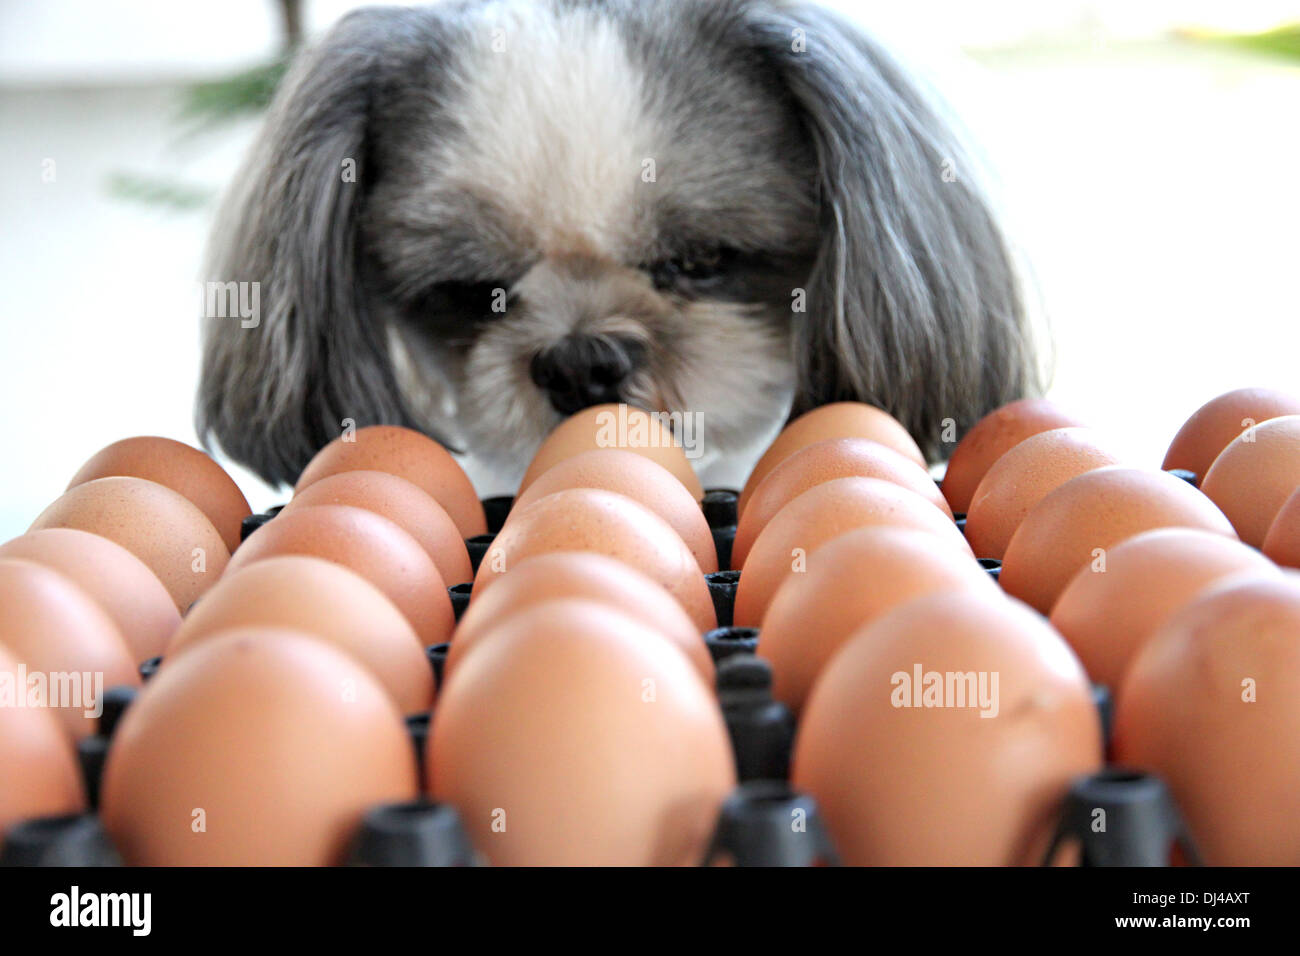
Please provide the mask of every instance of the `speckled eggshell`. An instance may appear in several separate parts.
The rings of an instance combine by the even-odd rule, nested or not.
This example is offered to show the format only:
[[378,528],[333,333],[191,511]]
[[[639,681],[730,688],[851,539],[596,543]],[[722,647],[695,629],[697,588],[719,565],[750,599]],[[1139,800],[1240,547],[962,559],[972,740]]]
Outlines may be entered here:
[[124,439],[109,445],[90,458],[69,482],[68,489],[98,478],[118,476],[136,477],[157,482],[179,493],[198,507],[218,530],[229,552],[238,547],[242,520],[252,512],[247,500],[231,477],[206,453],[182,442],[162,437],[143,436]]
[[[49,694],[55,693],[55,678],[61,675],[80,675],[80,680],[72,688],[81,687],[80,696],[75,701],[46,701],[66,705],[50,708],[67,731],[78,739],[96,731],[98,716],[85,713],[95,709],[97,693],[117,685],[137,686],[140,680],[132,654],[115,623],[103,608],[69,579],[46,566],[22,559],[0,558],[0,644],[25,665],[29,674],[43,674]],[[97,675],[102,675],[102,686],[97,686]]]
[[1031,398],[1011,402],[988,414],[973,426],[958,442],[948,463],[942,484],[942,492],[955,513],[967,513],[973,495],[988,471],[1000,457],[1020,442],[1031,436],[1048,430],[1085,424],[1052,402],[1042,398]]
[[375,805],[414,799],[419,789],[415,755],[400,712],[378,680],[354,658],[320,638],[281,629],[238,629],[199,644],[153,677],[118,724],[103,775],[101,816],[112,840],[130,866],[313,866],[341,864],[364,812]]
[[759,627],[778,588],[819,546],[840,535],[863,526],[886,526],[917,529],[932,535],[938,548],[948,548],[967,558],[973,557],[957,525],[922,497],[894,483],[880,479],[855,477],[837,479],[817,485],[792,500],[768,523],[753,545],[741,574],[735,598],[734,621],[737,626]]
[[483,594],[472,594],[470,603],[457,625],[444,666],[444,675],[452,672],[462,657],[507,617],[545,601],[561,598],[582,598],[609,605],[663,634],[683,651],[710,686],[714,683],[714,666],[700,630],[673,596],[659,583],[625,563],[595,552],[556,552],[531,556]]
[[936,547],[931,534],[911,529],[869,526],[840,535],[809,554],[806,573],[789,575],[776,593],[762,623],[758,653],[773,666],[773,695],[798,714],[818,674],[856,631],[904,602],[937,591],[981,590],[998,593],[992,578],[970,557],[953,548]]
[[666,521],[689,547],[703,574],[717,571],[717,551],[711,532],[699,503],[676,476],[650,458],[631,451],[609,448],[580,453],[557,463],[530,483],[514,502],[513,509],[521,511],[533,502],[552,493],[573,488],[598,488],[626,495],[646,506]]
[[1264,577],[1281,577],[1275,565],[1252,548],[1223,535],[1189,528],[1161,528],[1131,537],[1108,551],[1104,566],[1090,563],[1079,570],[1051,609],[1051,622],[1075,650],[1092,680],[1117,690],[1122,675],[1143,644],[1180,608],[1225,578],[1249,572]]
[[337,473],[314,482],[293,497],[280,514],[315,505],[348,505],[371,511],[392,521],[416,539],[436,565],[444,581],[454,584],[472,580],[473,572],[465,541],[455,523],[444,509],[429,494],[406,479],[383,472],[360,470]]
[[704,578],[694,557],[669,524],[645,506],[621,494],[598,489],[582,488],[565,490],[540,499],[513,516],[498,535],[482,561],[474,583],[474,594],[481,594],[503,576],[532,556],[558,551],[593,551],[620,560],[650,576],[673,595],[702,633],[716,626],[715,612]]
[[50,528],[27,533],[0,546],[0,558],[21,558],[42,564],[62,574],[93,598],[112,618],[128,644],[137,664],[162,654],[181,621],[179,612],[166,588],[146,564],[122,546],[96,534],[69,528]]
[[1129,669],[1116,700],[1113,746],[1116,761],[1158,773],[1169,786],[1206,864],[1213,866],[1295,865],[1300,859],[1300,818],[1294,810],[1300,803],[1300,583],[1290,574],[1282,578],[1225,582],[1182,608],[1142,649]]
[[1050,492],[1072,478],[1091,470],[1121,463],[1119,456],[1107,448],[1090,429],[1072,427],[1048,430],[1029,437],[1012,447],[989,468],[970,501],[965,528],[966,537],[974,553],[981,558],[1001,560],[1012,536],[1030,510]]
[[190,611],[167,651],[164,668],[171,667],[179,656],[221,632],[244,627],[280,627],[309,633],[322,638],[360,660],[384,685],[405,714],[429,711],[434,701],[433,673],[416,632],[399,610],[377,587],[352,570],[324,559],[299,555],[264,558],[224,576],[221,582]]
[[1217,456],[1248,427],[1280,416],[1300,414],[1300,398],[1276,390],[1261,388],[1243,388],[1220,395],[1197,410],[1180,429],[1170,445],[1162,465],[1163,470],[1186,469],[1203,479]]
[[1127,538],[1159,527],[1189,527],[1234,537],[1231,524],[1210,500],[1179,478],[1160,471],[1111,466],[1086,472],[1052,491],[1030,511],[1013,536],[1004,555],[1000,578],[1003,589],[1046,615],[1075,574]]
[[50,505],[36,519],[29,530],[34,531],[50,528],[71,528],[101,535],[119,544],[146,564],[164,585],[181,614],[219,578],[231,556],[220,534],[203,512],[181,494],[155,482],[133,477],[106,477],[78,484]]
[[463,469],[442,445],[422,433],[401,426],[371,425],[335,439],[319,451],[305,467],[295,486],[295,495],[322,478],[347,471],[368,470],[382,471],[408,480],[434,498],[454,521],[463,539],[487,533],[486,517],[472,484]]
[[[24,706],[16,700],[9,700],[0,710],[0,767],[4,768],[4,781],[0,788],[0,850],[6,834],[13,825],[28,819],[80,812],[85,807],[85,796],[75,749],[57,717],[45,708]],[[25,675],[17,658],[0,645],[0,680],[20,693]]]
[[1216,458],[1201,482],[1201,489],[1226,515],[1242,540],[1255,547],[1261,547],[1272,523],[1287,500],[1300,486],[1300,414],[1270,419],[1238,436]]
[[[1055,830],[1062,800],[1073,778],[1100,769],[1102,749],[1099,721],[1085,674],[1068,647],[1041,618],[1023,605],[990,592],[935,593],[903,605],[857,633],[821,674],[804,711],[793,760],[792,783],[814,797],[845,865],[1038,865]],[[988,707],[976,705],[959,706],[955,682],[927,699],[946,706],[925,706],[927,674],[938,674],[945,683],[949,674],[984,675]],[[919,667],[921,695],[911,687]]]
[[747,509],[750,498],[769,473],[793,454],[808,446],[828,439],[845,438],[862,438],[875,441],[892,449],[925,469],[927,462],[915,441],[897,419],[877,407],[857,402],[836,402],[812,409],[788,424],[759,459],[745,484],[737,504],[741,515]]
[[314,556],[337,563],[357,573],[380,589],[404,615],[426,646],[445,642],[455,623],[450,598],[436,566],[416,540],[391,521],[367,509],[340,505],[317,505],[278,515],[248,538],[232,558],[228,574],[268,557],[290,554]]
[[536,479],[562,461],[585,452],[598,449],[622,449],[648,458],[666,469],[676,477],[698,502],[703,498],[704,491],[683,445],[662,422],[643,410],[625,405],[605,404],[584,409],[562,422],[550,433],[537,450],[520,483],[518,494],[522,495]]
[[926,498],[951,520],[952,514],[945,500],[926,470],[910,458],[889,447],[870,439],[844,438],[817,442],[795,452],[771,470],[755,489],[739,521],[732,549],[732,564],[741,568],[754,540],[775,514],[798,495],[821,483],[843,477],[872,477],[894,482]]
[[455,806],[475,846],[495,865],[697,865],[707,851],[721,803],[736,783],[728,733],[714,695],[682,652],[639,621],[604,604],[577,599],[540,603],[505,621],[457,666],[444,685],[428,746],[426,763],[432,796]]

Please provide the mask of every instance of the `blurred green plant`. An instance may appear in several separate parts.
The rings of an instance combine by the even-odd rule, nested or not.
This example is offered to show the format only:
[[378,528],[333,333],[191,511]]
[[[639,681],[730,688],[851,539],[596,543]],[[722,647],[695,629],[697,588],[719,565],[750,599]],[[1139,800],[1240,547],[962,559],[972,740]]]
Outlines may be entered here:
[[[281,56],[269,63],[251,68],[229,77],[190,85],[182,93],[177,119],[185,128],[182,138],[206,134],[221,126],[264,111],[269,104],[287,68],[289,56]],[[139,203],[174,212],[186,212],[204,207],[216,197],[216,190],[185,181],[122,171],[109,176],[106,187],[110,195],[120,200]]]
[[[281,53],[270,61],[221,79],[191,84],[182,93],[177,121],[187,127],[182,132],[182,139],[206,134],[225,124],[263,112],[271,101],[303,36],[303,0],[274,0],[281,26]],[[214,199],[217,190],[191,183],[145,174],[118,172],[108,176],[107,187],[109,194],[119,199],[181,212],[203,207]]]
[[181,107],[181,118],[199,121],[206,125],[214,125],[263,111],[269,104],[288,66],[288,57],[281,57],[267,64],[254,67],[225,79],[194,84],[185,91]]
[[1235,33],[1195,30],[1184,31],[1183,36],[1194,41],[1226,45],[1253,52],[1294,61],[1300,61],[1300,22],[1283,25],[1266,31],[1250,33]]
[[180,212],[202,208],[214,199],[215,191],[210,188],[180,181],[165,179],[161,177],[123,172],[115,172],[108,177],[107,184],[108,193],[118,199],[136,202]]

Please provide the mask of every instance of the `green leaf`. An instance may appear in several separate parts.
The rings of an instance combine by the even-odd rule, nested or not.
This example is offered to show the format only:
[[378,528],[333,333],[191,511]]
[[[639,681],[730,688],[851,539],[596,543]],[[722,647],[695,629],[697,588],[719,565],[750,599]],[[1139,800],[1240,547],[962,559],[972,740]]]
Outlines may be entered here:
[[150,205],[169,208],[173,211],[188,211],[204,207],[215,198],[215,191],[205,187],[163,178],[124,172],[109,175],[107,186],[109,194],[119,199]]
[[1212,31],[1189,31],[1184,34],[1187,38],[1197,41],[1228,45],[1254,52],[1300,62],[1300,23],[1282,25],[1271,30],[1253,33],[1232,33]]
[[182,103],[182,118],[221,122],[235,119],[264,110],[269,104],[279,83],[285,74],[288,61],[284,58],[279,58],[270,63],[247,70],[225,79],[194,84],[186,90]]

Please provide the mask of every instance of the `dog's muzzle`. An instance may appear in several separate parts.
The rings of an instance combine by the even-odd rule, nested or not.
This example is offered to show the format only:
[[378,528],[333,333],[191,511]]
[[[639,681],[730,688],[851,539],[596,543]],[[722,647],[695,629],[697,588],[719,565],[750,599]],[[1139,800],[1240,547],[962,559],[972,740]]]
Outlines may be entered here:
[[530,377],[546,394],[552,406],[563,415],[568,416],[590,406],[621,401],[621,388],[632,373],[639,369],[644,360],[645,350],[643,345],[628,338],[571,334],[533,357],[530,364]]

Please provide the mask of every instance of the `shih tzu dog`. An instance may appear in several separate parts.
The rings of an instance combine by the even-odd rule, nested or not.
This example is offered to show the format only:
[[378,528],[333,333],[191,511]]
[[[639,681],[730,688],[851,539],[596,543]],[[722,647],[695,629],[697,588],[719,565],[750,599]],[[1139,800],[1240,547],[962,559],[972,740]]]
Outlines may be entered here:
[[199,432],[271,482],[292,482],[314,451],[338,434],[343,422],[408,424],[517,478],[538,443],[564,416],[595,403],[618,402],[701,415],[710,455],[734,454],[792,414],[841,398],[872,402],[896,415],[931,456],[986,411],[1036,389],[1035,360],[1011,256],[987,201],[966,174],[958,138],[909,76],[855,25],[814,4],[770,0],[454,0],[424,8],[366,8],[344,18],[293,66],[221,215],[208,278],[260,284],[260,322],[207,319],[198,411]]

